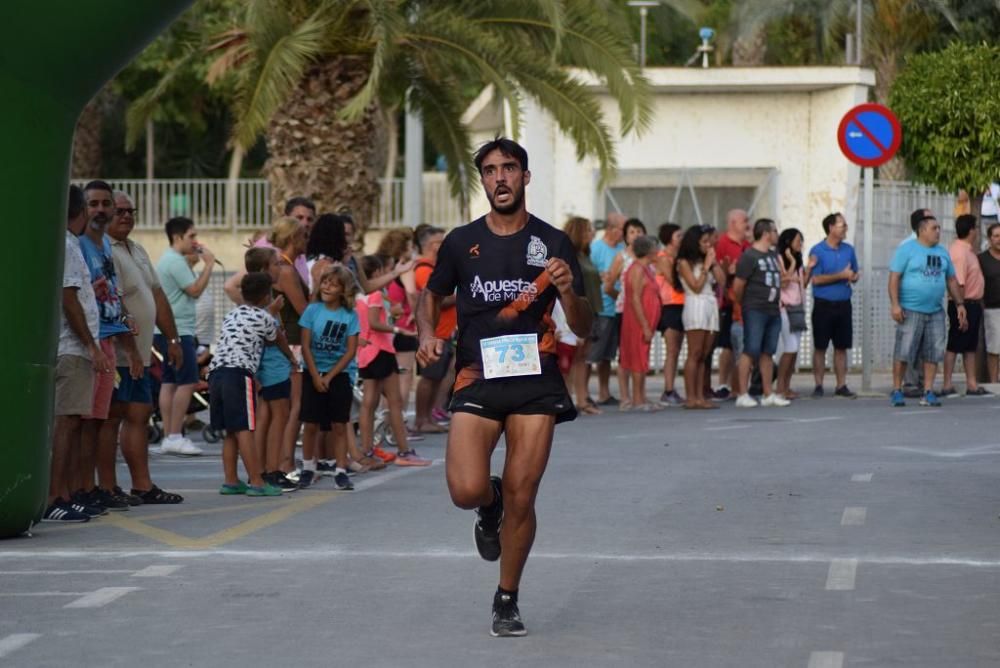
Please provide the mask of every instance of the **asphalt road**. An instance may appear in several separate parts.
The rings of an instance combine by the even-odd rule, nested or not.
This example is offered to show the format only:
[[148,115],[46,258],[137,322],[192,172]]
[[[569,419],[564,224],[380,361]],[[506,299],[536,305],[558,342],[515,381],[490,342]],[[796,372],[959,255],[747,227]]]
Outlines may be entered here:
[[[142,507],[76,526],[40,525],[32,536],[0,542],[0,666],[69,666],[565,666],[792,667],[897,666],[937,668],[1000,666],[1000,443],[997,399],[956,399],[939,408],[890,409],[884,399],[798,401],[789,409],[739,410],[730,403],[713,412],[609,413],[561,426],[538,503],[539,533],[521,588],[521,610],[530,634],[522,639],[493,639],[487,633],[498,568],[477,558],[472,540],[473,514],[451,506],[444,483],[444,439],[436,437],[415,445],[436,464],[428,469],[392,469],[356,477],[357,491],[337,493],[328,478],[315,488],[274,499],[221,497],[218,447],[198,460],[154,456],[153,475],[161,487],[186,494],[182,507]],[[493,462],[502,469],[502,449]]]

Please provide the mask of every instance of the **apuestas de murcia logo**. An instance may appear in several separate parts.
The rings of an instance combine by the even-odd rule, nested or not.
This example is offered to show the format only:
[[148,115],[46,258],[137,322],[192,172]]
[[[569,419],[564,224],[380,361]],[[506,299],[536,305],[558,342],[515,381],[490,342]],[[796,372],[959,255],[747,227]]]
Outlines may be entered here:
[[531,236],[527,249],[526,261],[528,265],[544,268],[547,263],[547,247],[538,236]]
[[523,293],[527,293],[533,297],[537,295],[537,284],[523,279],[504,280],[489,280],[483,281],[477,274],[470,285],[471,296],[475,298],[480,294],[484,302],[509,302],[515,300]]

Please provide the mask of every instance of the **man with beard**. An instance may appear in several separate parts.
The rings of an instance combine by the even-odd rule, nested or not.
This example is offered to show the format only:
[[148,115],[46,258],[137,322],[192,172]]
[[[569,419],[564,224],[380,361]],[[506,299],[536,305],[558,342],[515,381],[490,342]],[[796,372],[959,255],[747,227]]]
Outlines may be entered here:
[[[459,508],[478,509],[474,532],[478,553],[488,561],[500,560],[500,580],[493,602],[492,636],[522,636],[527,633],[518,611],[518,584],[536,533],[535,499],[550,453],[555,423],[574,419],[577,414],[558,369],[554,323],[550,315],[558,298],[570,329],[578,336],[588,336],[593,317],[572,243],[564,233],[526,212],[523,189],[530,181],[527,152],[514,141],[499,137],[479,148],[474,159],[492,209],[487,215],[452,231],[441,246],[435,267],[417,310],[420,345],[417,355],[421,365],[435,362],[442,354],[446,342],[435,335],[442,302],[457,289],[458,335],[455,382],[445,472],[452,501]],[[502,433],[506,439],[506,459],[502,477],[490,476],[490,458]]]
[[117,367],[120,380],[113,395],[109,418],[102,427],[99,448],[114,451],[120,440],[122,454],[129,469],[132,483],[131,493],[126,496],[117,483],[114,465],[98,473],[100,488],[119,496],[124,496],[130,505],[181,503],[182,496],[165,492],[152,483],[150,476],[148,458],[148,424],[153,405],[150,365],[154,329],[157,325],[167,338],[173,341],[168,348],[168,360],[176,368],[183,366],[183,354],[170,306],[161,287],[149,255],[142,246],[128,238],[135,226],[136,207],[128,194],[117,190],[114,194],[115,212],[107,231],[111,241],[115,265],[125,307],[135,320],[137,346],[144,370],[140,378],[133,380],[128,374],[128,362],[122,350],[118,351]]
[[[102,351],[109,360],[117,360],[116,348],[124,349],[127,366],[122,368],[132,380],[137,380],[143,376],[143,367],[134,336],[135,324],[122,302],[119,281],[114,264],[111,243],[104,233],[113,216],[114,204],[111,186],[102,181],[92,181],[84,188],[89,222],[79,239],[81,251],[89,270],[99,312],[99,338]],[[78,488],[78,501],[106,507],[113,510],[128,510],[126,499],[93,485],[95,462],[100,472],[115,466],[115,446],[98,448],[98,435],[103,422],[108,419],[111,400],[119,373],[112,367],[95,375],[92,410],[84,417],[81,433],[81,475]]]

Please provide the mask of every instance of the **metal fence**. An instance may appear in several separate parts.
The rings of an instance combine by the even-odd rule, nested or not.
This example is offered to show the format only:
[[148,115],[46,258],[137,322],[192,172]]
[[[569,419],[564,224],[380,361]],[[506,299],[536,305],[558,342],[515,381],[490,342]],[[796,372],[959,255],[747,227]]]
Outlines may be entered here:
[[[225,179],[104,179],[114,187],[129,194],[136,203],[139,213],[137,225],[139,229],[161,229],[164,222],[175,216],[185,216],[194,219],[200,228],[214,230],[252,230],[269,228],[274,216],[268,182],[264,179],[239,179],[232,183]],[[452,198],[445,173],[428,172],[423,175],[423,220],[449,229],[465,222],[459,202]],[[380,180],[382,191],[369,229],[383,229],[404,225],[403,194],[404,179]],[[73,181],[82,187],[89,179]]]

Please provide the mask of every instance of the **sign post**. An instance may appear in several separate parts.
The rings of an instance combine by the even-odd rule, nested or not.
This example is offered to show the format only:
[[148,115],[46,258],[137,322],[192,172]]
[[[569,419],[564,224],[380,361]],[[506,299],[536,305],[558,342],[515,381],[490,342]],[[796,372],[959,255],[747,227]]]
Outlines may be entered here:
[[872,292],[874,288],[873,269],[874,168],[887,162],[896,154],[902,139],[902,131],[898,119],[886,106],[875,104],[861,104],[848,111],[840,122],[837,135],[841,150],[850,161],[864,168],[863,213],[863,256],[866,265],[861,273],[863,290],[862,301],[862,349],[863,367],[862,392],[870,394],[873,357],[873,303]]

